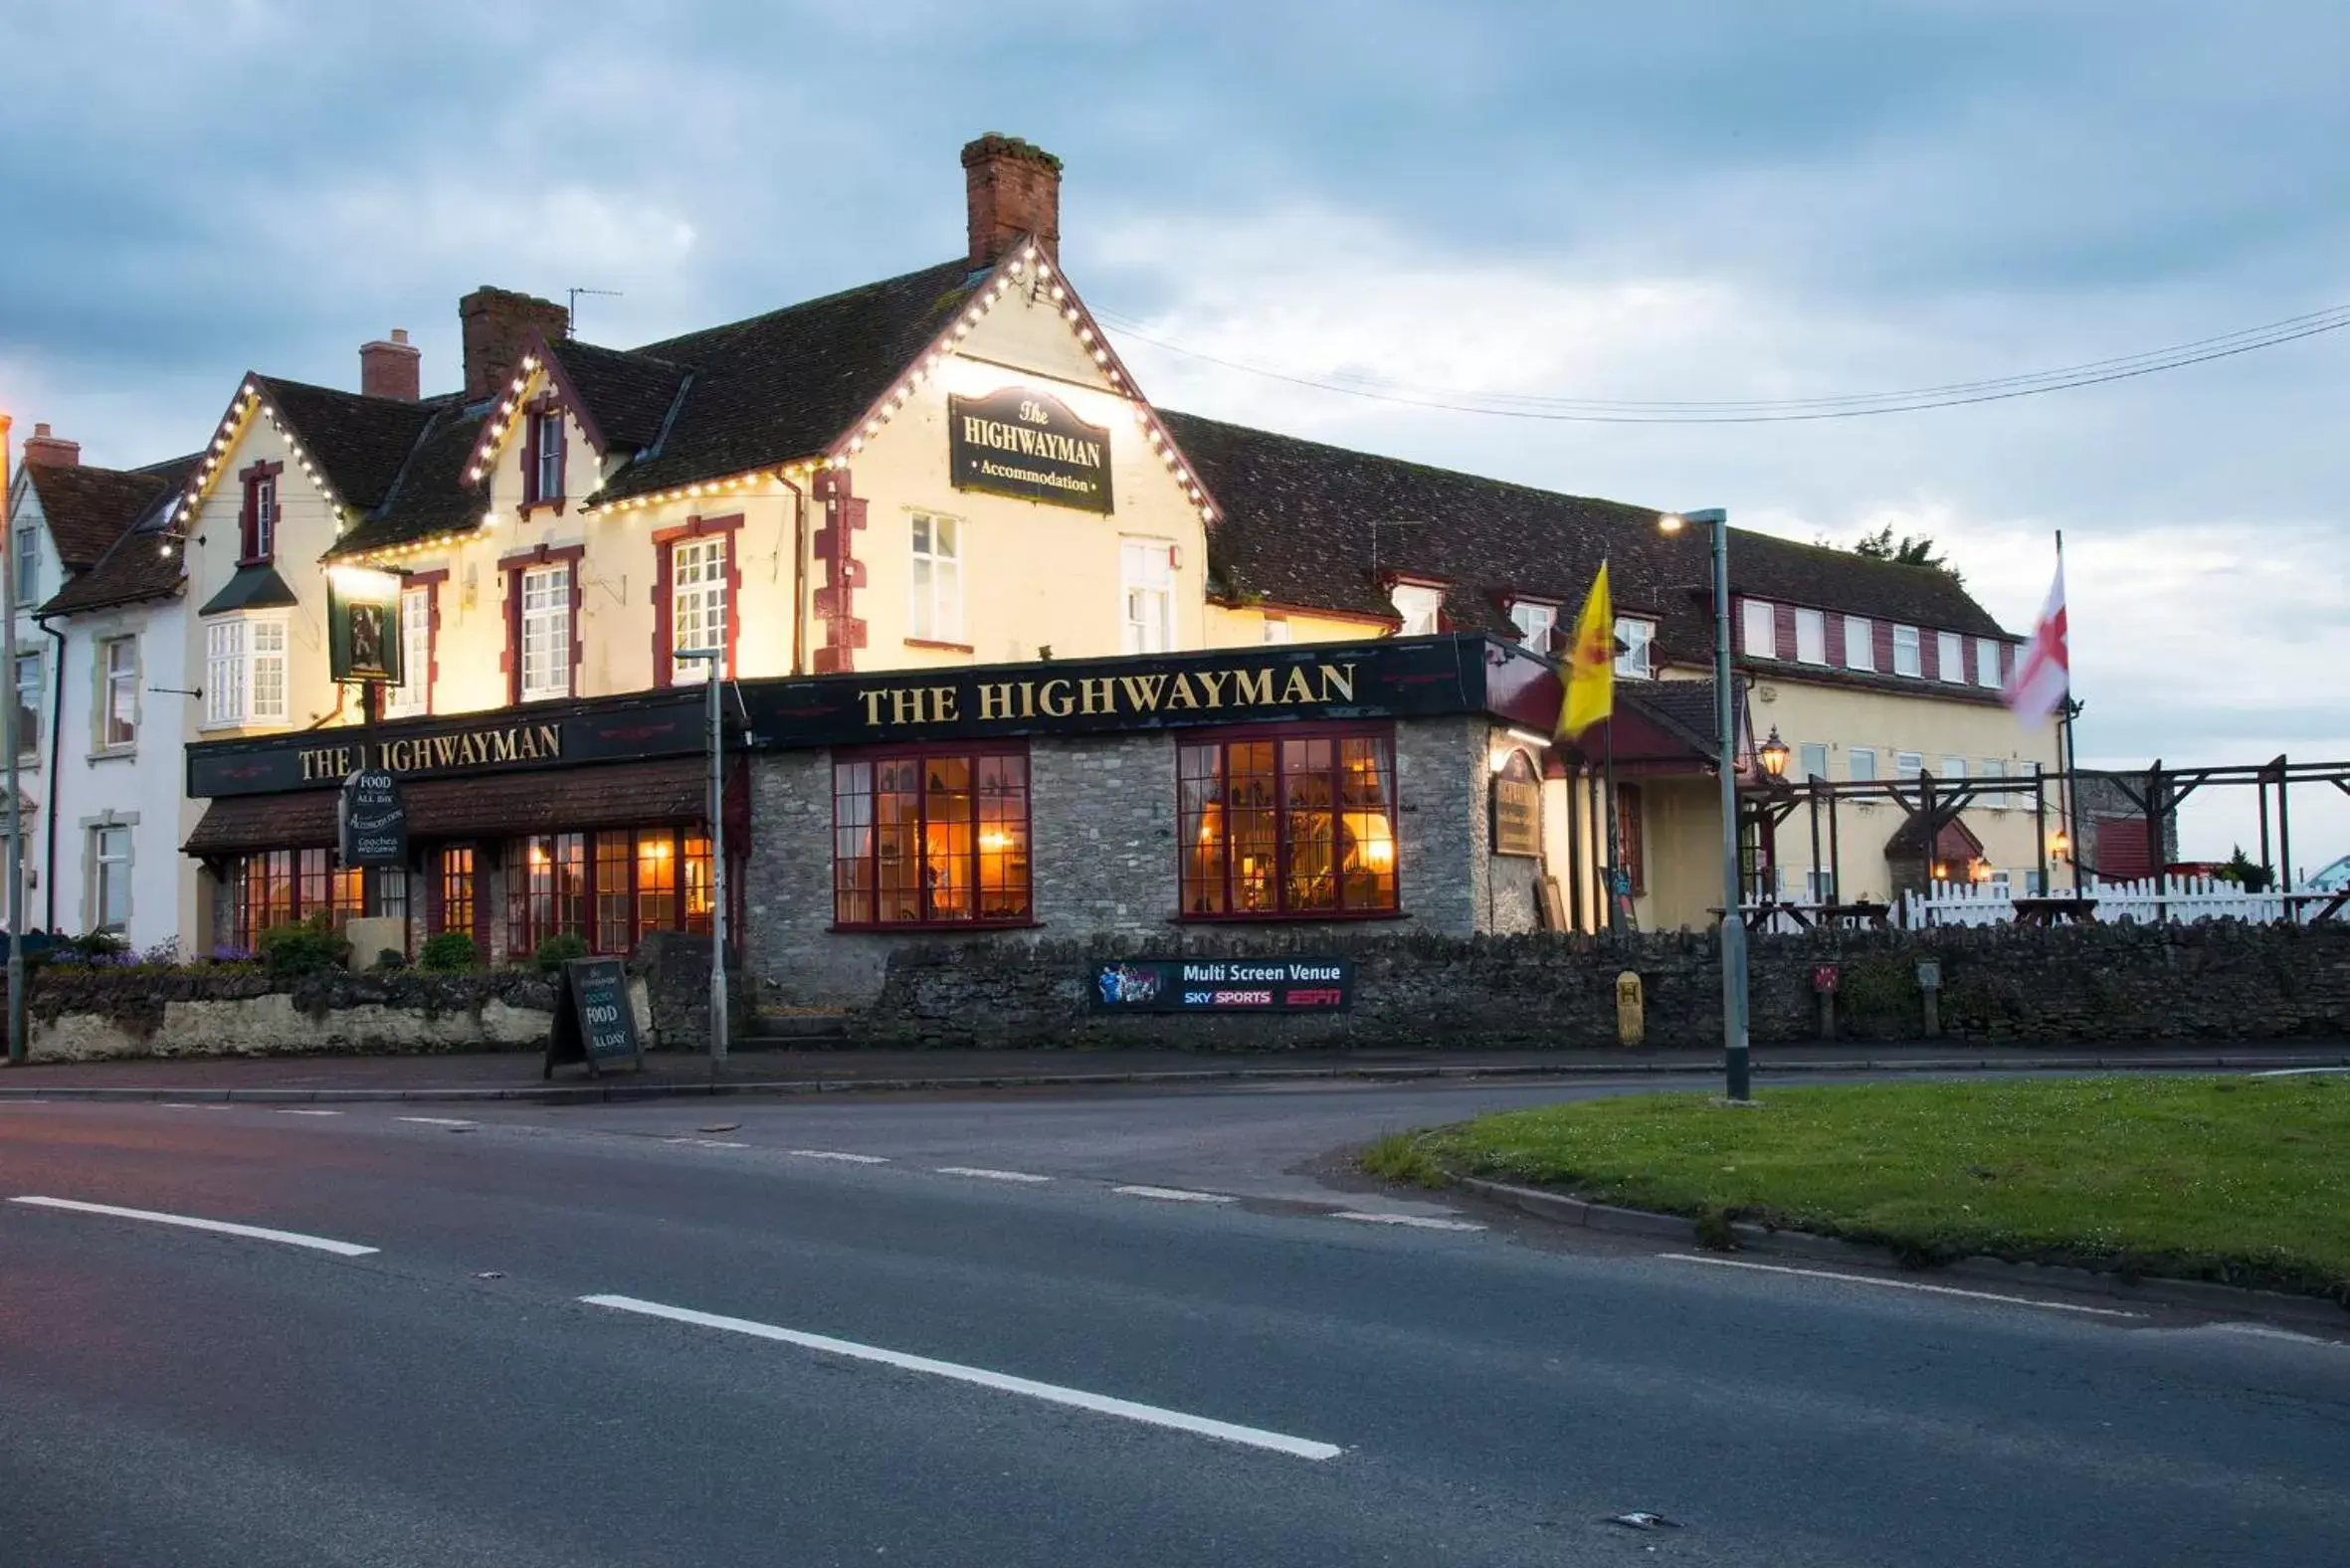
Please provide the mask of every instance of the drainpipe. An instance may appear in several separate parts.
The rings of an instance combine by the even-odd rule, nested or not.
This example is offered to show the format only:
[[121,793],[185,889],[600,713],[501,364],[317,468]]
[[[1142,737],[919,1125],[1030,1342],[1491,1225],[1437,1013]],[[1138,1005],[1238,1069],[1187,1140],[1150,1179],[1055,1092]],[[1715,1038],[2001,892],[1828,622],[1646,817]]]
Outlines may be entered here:
[[794,493],[794,598],[791,676],[798,677],[804,674],[807,594],[806,596],[806,492],[785,474],[779,473],[779,480]]
[[63,721],[63,699],[67,636],[51,625],[46,617],[37,613],[34,618],[37,626],[54,642],[54,665],[51,729],[47,787],[46,855],[48,874],[44,888],[44,904],[47,927],[53,934],[57,928],[56,898],[58,834],[57,816]]

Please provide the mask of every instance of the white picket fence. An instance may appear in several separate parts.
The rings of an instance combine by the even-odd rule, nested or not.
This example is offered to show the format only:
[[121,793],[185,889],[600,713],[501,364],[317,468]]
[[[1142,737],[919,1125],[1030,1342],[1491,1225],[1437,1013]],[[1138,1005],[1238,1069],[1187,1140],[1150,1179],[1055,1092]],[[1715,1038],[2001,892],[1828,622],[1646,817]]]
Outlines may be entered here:
[[[2209,919],[2231,918],[2255,923],[2278,922],[2287,919],[2287,901],[2276,892],[2248,893],[2234,884],[2208,878],[2184,877],[2107,882],[2085,878],[2083,892],[2096,899],[2093,914],[2098,922],[2192,922]],[[2010,891],[1983,884],[1941,882],[1928,893],[1905,893],[1901,919],[1906,926],[1947,925],[1984,926],[2010,922],[2016,917]],[[2051,896],[2065,897],[2070,889],[2058,888]]]

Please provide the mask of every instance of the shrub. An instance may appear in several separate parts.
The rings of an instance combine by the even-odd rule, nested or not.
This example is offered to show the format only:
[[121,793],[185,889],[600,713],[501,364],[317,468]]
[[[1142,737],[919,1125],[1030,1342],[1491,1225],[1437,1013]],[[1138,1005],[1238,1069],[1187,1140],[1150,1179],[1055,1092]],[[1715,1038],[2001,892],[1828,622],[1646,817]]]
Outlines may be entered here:
[[427,939],[422,948],[418,966],[423,971],[447,973],[471,971],[479,965],[479,954],[472,936],[462,932],[444,932]]
[[383,948],[378,951],[373,968],[380,972],[404,970],[408,965],[406,954],[399,949]]
[[565,933],[551,936],[540,943],[534,954],[533,960],[537,968],[546,973],[556,973],[566,961],[588,957],[589,949],[583,938],[575,934]]
[[298,922],[272,927],[262,932],[259,938],[260,953],[272,975],[294,975],[343,966],[348,962],[352,948],[347,938],[331,929],[327,916],[321,912]]

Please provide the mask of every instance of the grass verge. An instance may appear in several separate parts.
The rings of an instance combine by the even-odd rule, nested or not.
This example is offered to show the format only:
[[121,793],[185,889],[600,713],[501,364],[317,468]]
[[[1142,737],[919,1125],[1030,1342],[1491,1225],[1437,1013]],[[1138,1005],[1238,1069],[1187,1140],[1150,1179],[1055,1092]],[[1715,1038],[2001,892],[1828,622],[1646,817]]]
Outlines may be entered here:
[[1717,1227],[1732,1218],[1881,1245],[1920,1265],[1982,1255],[2325,1294],[2350,1304],[2350,1077],[2131,1077],[1897,1083],[1763,1090],[1757,1110],[1723,1110],[1704,1094],[1638,1095],[1571,1102],[1381,1139],[1363,1158],[1373,1174],[1436,1185],[1452,1172],[1565,1190],[1596,1201],[1690,1215]]

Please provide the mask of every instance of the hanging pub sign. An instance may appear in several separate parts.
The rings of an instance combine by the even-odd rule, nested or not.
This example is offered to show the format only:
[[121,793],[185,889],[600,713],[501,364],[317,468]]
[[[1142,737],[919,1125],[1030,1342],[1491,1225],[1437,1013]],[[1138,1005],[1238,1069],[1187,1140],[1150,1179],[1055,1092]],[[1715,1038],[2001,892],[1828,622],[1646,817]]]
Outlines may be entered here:
[[1095,1011],[1125,1013],[1290,1013],[1347,1010],[1352,1000],[1352,968],[1350,960],[1323,958],[1272,958],[1264,959],[1145,959],[1104,962],[1093,966],[1091,990]]
[[340,857],[344,867],[403,867],[407,860],[407,810],[397,775],[381,770],[359,770],[348,774],[342,786],[337,810]]
[[1524,751],[1512,749],[1502,769],[1491,780],[1492,853],[1499,856],[1539,857],[1541,852],[1541,781]]
[[1040,391],[1013,387],[981,397],[949,396],[949,447],[951,483],[956,487],[1109,514],[1113,510],[1108,428],[1081,423],[1061,400]]
[[330,678],[337,683],[378,683],[395,686],[402,684],[400,621],[401,578],[397,574],[337,565],[327,571]]

